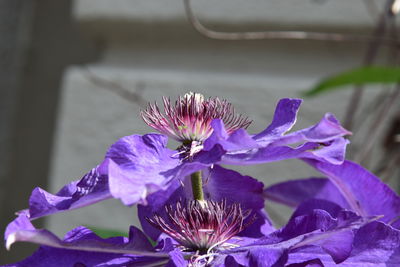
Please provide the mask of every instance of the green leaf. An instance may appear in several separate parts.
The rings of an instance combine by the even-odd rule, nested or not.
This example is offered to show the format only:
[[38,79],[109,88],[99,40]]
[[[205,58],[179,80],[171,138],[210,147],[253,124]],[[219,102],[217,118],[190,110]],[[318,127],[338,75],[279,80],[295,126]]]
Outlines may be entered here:
[[123,236],[128,237],[128,233],[127,233],[123,231],[109,229],[105,229],[91,226],[85,226],[88,228],[94,232],[94,233],[102,238],[106,238],[119,236]]
[[313,96],[325,92],[340,89],[346,86],[350,86],[366,84],[392,84],[400,82],[400,67],[370,66],[368,67],[363,67],[350,70],[327,78],[318,83],[315,87],[308,91],[303,94],[306,96]]

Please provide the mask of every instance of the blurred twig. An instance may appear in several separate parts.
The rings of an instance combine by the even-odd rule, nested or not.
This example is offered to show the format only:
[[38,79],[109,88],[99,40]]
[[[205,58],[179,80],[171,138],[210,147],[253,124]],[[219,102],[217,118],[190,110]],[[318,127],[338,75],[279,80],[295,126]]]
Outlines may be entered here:
[[[371,100],[360,113],[360,117],[358,117],[356,121],[354,121],[352,129],[353,134],[356,134],[359,129],[361,128],[364,123],[368,122],[368,118],[373,115],[376,110],[384,106],[385,100],[389,91],[390,86],[386,85],[382,85],[382,88],[378,96]],[[394,65],[398,65],[399,62],[398,47],[394,46],[389,49],[387,57],[388,64],[391,66]],[[389,29],[389,33],[392,37],[392,38],[398,42],[397,27],[395,19],[390,20]]]
[[[356,157],[356,161],[361,163],[365,165],[370,157],[371,157],[373,148],[377,141],[379,136],[379,132],[381,131],[388,119],[388,115],[390,112],[398,103],[397,99],[399,98],[400,94],[400,85],[398,84],[392,92],[388,93],[385,92],[386,97],[380,104],[375,106],[377,114],[371,124],[363,142],[362,143],[364,144]],[[387,13],[390,18],[383,20],[382,18],[381,23],[386,23],[387,25],[383,27],[389,27],[388,33],[394,40],[398,40],[396,23],[394,14],[390,15],[392,11],[392,6],[395,1],[389,1],[386,3]],[[398,64],[398,49],[394,48],[389,51],[389,61],[394,61],[393,64]],[[387,161],[383,161],[379,164],[383,164],[383,172],[387,173],[386,169],[391,167],[391,163]],[[379,44],[374,49],[378,49]],[[372,52],[377,53],[377,50]],[[381,31],[384,32],[385,28]],[[371,57],[370,60],[374,60]],[[365,121],[365,118],[361,119]]]
[[378,164],[375,173],[379,174],[383,179],[386,182],[393,178],[395,174],[399,169],[400,163],[400,109],[398,109],[397,114],[393,116],[392,124],[386,133],[383,144],[385,149],[382,158]]
[[[385,4],[385,8],[382,12],[379,22],[376,27],[373,34],[374,38],[370,41],[363,61],[363,65],[367,66],[373,63],[382,44],[382,38],[386,31],[386,26],[389,20],[393,19],[395,14],[392,13],[392,7],[395,0],[387,0]],[[363,93],[363,86],[357,86],[354,90],[350,100],[348,106],[345,117],[344,127],[351,130],[353,125],[353,120],[360,104]]]
[[85,68],[86,71],[84,75],[89,81],[96,85],[113,93],[130,102],[138,105],[142,108],[145,108],[148,102],[142,95],[145,88],[145,84],[141,82],[136,83],[133,91],[121,85],[120,83],[106,79],[100,76],[95,74],[87,68]]
[[381,176],[383,181],[385,182],[389,182],[393,177],[398,169],[400,165],[400,150],[398,150],[396,156],[396,152],[389,160],[389,161],[386,166],[383,170]]
[[384,125],[384,122],[387,122],[386,118],[389,112],[396,103],[397,105],[397,99],[400,95],[400,85],[397,85],[393,92],[386,97],[385,101],[383,101],[382,106],[379,112],[373,121],[367,135],[363,146],[361,150],[356,158],[356,162],[363,163],[366,159],[371,153],[373,147],[377,140],[380,131]]
[[378,20],[379,15],[379,11],[377,6],[376,4],[376,0],[363,0],[364,5],[369,15],[374,21],[374,23],[377,18]]
[[[194,28],[201,34],[211,39],[226,40],[252,40],[275,39],[309,40],[326,41],[351,41],[362,42],[375,40],[377,36],[334,33],[318,32],[300,31],[268,31],[252,32],[248,31],[244,32],[229,32],[217,31],[210,29],[203,25],[195,15],[192,9],[190,0],[183,0],[184,5],[187,18]],[[388,45],[393,45],[393,40],[382,38],[380,43]]]
[[365,123],[367,123],[369,118],[374,115],[374,113],[379,105],[383,102],[384,102],[387,96],[387,91],[390,90],[391,85],[383,85],[381,89],[379,94],[374,98],[367,103],[360,112],[362,116],[361,118],[357,119],[354,123],[352,130],[353,135],[356,135],[361,128],[362,128]]

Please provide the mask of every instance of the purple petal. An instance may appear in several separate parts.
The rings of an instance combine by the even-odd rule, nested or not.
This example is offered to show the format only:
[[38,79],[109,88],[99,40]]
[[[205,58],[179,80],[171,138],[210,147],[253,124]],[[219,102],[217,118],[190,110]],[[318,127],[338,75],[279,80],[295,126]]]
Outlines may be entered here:
[[[398,266],[400,262],[399,254],[400,250],[400,232],[393,228],[380,222],[372,222],[363,226],[358,230],[356,232],[352,246],[353,246],[350,257],[343,261],[340,266],[348,267],[353,266]],[[331,266],[335,265],[331,258],[321,249],[314,247],[304,247],[306,248],[299,249],[289,254],[289,259],[288,263],[298,263],[298,264],[317,258],[326,266]]]
[[[353,229],[357,229],[368,223],[371,219],[366,219],[354,215],[354,213],[343,211],[336,212],[338,216],[337,218],[332,217],[331,214],[323,210],[316,209],[306,214],[292,217],[285,227],[261,239],[246,247],[240,248],[250,250],[255,247],[261,247],[267,249],[272,247],[276,248],[281,247],[287,250],[291,253],[312,246],[320,247],[324,252],[329,254],[333,259],[337,263],[342,261],[349,257],[352,250],[353,236],[354,238]],[[304,261],[316,258],[305,259]]]
[[[304,203],[293,216],[285,227],[273,233],[245,245],[225,251],[220,252],[222,255],[217,256],[216,262],[223,266],[220,261],[228,259],[236,264],[240,264],[244,266],[286,266],[289,254],[290,259],[288,264],[301,264],[297,266],[307,266],[306,263],[314,264],[317,267],[320,262],[318,259],[320,255],[328,256],[331,262],[339,263],[348,258],[352,252],[352,245],[354,238],[354,231],[368,224],[372,219],[364,218],[357,216],[352,212],[330,207],[330,212],[319,209],[306,210],[310,203]],[[294,261],[292,256],[311,248],[320,252],[308,257],[298,257]],[[326,200],[318,205],[316,199],[310,206],[319,207],[326,207]]]
[[29,211],[28,210],[24,210],[19,213],[17,218],[15,219],[10,223],[8,225],[5,230],[4,237],[6,241],[6,248],[9,249],[11,245],[11,243],[7,244],[8,237],[13,233],[19,230],[35,230],[35,228],[32,224],[28,217],[29,213]]
[[[336,221],[327,219],[330,217],[322,216],[323,212],[316,210],[313,216],[300,216],[296,221],[298,227],[300,227],[300,233],[304,230],[308,231],[315,227],[314,232],[303,233],[303,239],[289,248],[294,251],[300,248],[306,247],[311,245],[320,247],[320,248],[331,256],[335,263],[338,263],[343,261],[349,257],[352,249],[352,245],[354,236],[352,228],[356,227],[354,222],[351,222],[352,224],[339,225]],[[306,226],[300,224],[306,222]],[[310,219],[315,221],[309,221]]]
[[60,240],[54,235],[46,230],[35,230],[30,227],[30,229],[20,229],[12,233],[8,237],[7,244],[11,246],[11,242],[20,241],[25,241],[43,245],[33,255],[18,263],[9,265],[21,267],[28,266],[100,266],[138,266],[142,264],[164,264],[168,262],[168,254],[162,253],[156,253],[147,239],[140,230],[134,227],[130,229],[129,239],[122,237],[116,237],[105,239],[100,238],[88,229],[83,227],[79,227],[71,231],[65,236],[64,240]]
[[398,246],[394,251],[391,256],[387,262],[388,266],[400,266],[400,246]]
[[320,145],[320,147],[316,149],[305,152],[300,158],[305,158],[314,159],[338,165],[342,163],[345,159],[346,146],[350,143],[347,139],[340,137],[330,142],[325,143]]
[[235,171],[223,168],[217,165],[215,165],[211,170],[203,172],[207,180],[204,187],[204,191],[208,199],[219,201],[226,200],[228,204],[239,203],[244,210],[254,210],[250,216],[256,215],[257,217],[256,221],[242,232],[241,235],[251,237],[255,237],[260,235],[260,233],[267,234],[274,230],[271,222],[264,210],[264,202],[262,194],[264,184],[249,176],[243,176],[239,173]]
[[222,157],[222,164],[243,165],[258,164],[265,163],[293,158],[298,158],[302,156],[309,151],[314,150],[320,147],[320,145],[316,143],[307,143],[294,148],[286,146],[269,146],[257,149],[252,149],[244,151],[238,151],[234,153],[228,153]]
[[[332,266],[336,266],[336,264],[330,256],[330,255],[325,252],[322,248],[314,246],[308,246],[310,247],[306,247],[292,251],[293,252],[289,254],[288,262],[287,263],[287,267],[299,267],[306,266],[308,267],[309,265],[305,265],[309,262],[314,262],[318,259],[317,263],[321,262],[321,264],[319,265],[315,265],[317,267]],[[344,265],[346,263],[342,262],[340,266]]]
[[284,265],[287,261],[287,254],[285,250],[281,248],[279,249],[267,249],[267,250],[263,248],[255,248],[251,250],[250,250],[248,254],[249,262],[249,266],[269,267],[276,266],[284,266]]
[[[109,266],[127,266],[126,264],[130,262],[133,259],[120,254],[108,253],[92,252],[73,250],[62,249],[42,246],[31,256],[20,262],[13,264],[5,265],[5,267],[25,267],[29,266],[42,267],[48,267],[71,266],[77,267],[92,266],[102,267]],[[117,260],[120,264],[116,263]]]
[[144,203],[146,196],[158,190],[164,189],[171,178],[164,175],[162,173],[176,167],[179,163],[179,159],[173,156],[176,152],[166,148],[167,138],[166,136],[155,134],[148,134],[143,136],[135,135],[127,136],[122,138],[111,146],[105,157],[112,160],[113,164],[110,166],[108,175],[109,179],[110,190],[113,197],[118,198],[126,205],[131,205],[137,203]]
[[235,267],[239,267],[243,266],[243,264],[241,265],[240,266],[238,262],[237,262],[233,256],[227,255],[229,256],[225,257],[224,262],[219,264],[215,264],[214,262],[213,266],[219,267],[223,267],[227,266],[226,267],[230,266]]
[[127,136],[122,138],[112,146],[107,153],[106,158],[109,158],[113,164],[110,164],[108,175],[109,179],[110,190],[113,197],[118,198],[126,205],[130,205],[138,203],[142,204],[146,204],[146,197],[160,190],[164,190],[168,188],[173,180],[178,179],[194,172],[208,167],[220,159],[221,155],[226,152],[219,146],[215,146],[211,151],[203,151],[197,154],[192,161],[184,161],[176,156],[177,152],[166,148],[167,138],[166,136],[155,134],[149,134],[141,136],[137,135]]
[[[235,266],[244,266],[248,267],[257,266],[269,267],[278,266],[285,266],[285,262],[287,261],[287,250],[282,246],[276,244],[269,246],[255,246],[250,249],[244,248],[240,248],[233,251],[228,251],[228,252],[218,256],[214,261],[212,266],[222,266],[226,267]],[[225,264],[221,264],[222,261]]]
[[[332,202],[324,200],[318,199],[308,199],[300,204],[293,213],[290,220],[297,217],[302,215],[306,215],[314,212],[314,210],[322,210],[329,213],[329,215],[335,218],[336,218],[343,213],[343,208],[336,204]],[[356,216],[353,212],[349,212],[353,214],[358,218],[360,217]]]
[[384,215],[381,221],[388,223],[398,218],[400,211],[400,198],[390,187],[383,183],[374,175],[359,165],[350,161],[346,161],[341,165],[335,165],[312,160],[304,160],[308,163],[327,176],[342,194],[348,203],[352,210],[363,216],[380,215]]
[[105,161],[85,175],[81,180],[72,182],[61,189],[57,194],[53,195],[40,188],[34,189],[30,198],[30,213],[31,219],[37,218],[62,211],[80,208],[112,197],[119,198],[127,205],[144,202],[147,195],[167,187],[169,182],[173,179],[207,167],[219,160],[220,156],[224,153],[220,146],[216,146],[210,151],[199,153],[193,162],[182,164],[181,160],[173,156],[177,152],[166,148],[167,139],[164,135],[150,134],[142,136],[133,135],[122,138],[109,149]]
[[329,143],[323,144],[312,142],[308,142],[300,145],[294,148],[287,146],[274,146],[274,144],[269,145],[269,146],[257,149],[253,149],[231,152],[224,155],[221,162],[225,164],[241,165],[258,164],[295,158],[307,158],[320,160],[335,164],[340,164],[344,161],[346,147],[349,142],[343,138],[338,138]]
[[[344,231],[339,231],[325,239],[325,238],[314,240],[311,238],[313,246],[320,246],[324,251],[330,255],[335,263],[339,263],[344,261],[349,257],[351,252],[354,235],[353,231],[349,230],[342,230]],[[323,235],[316,235],[317,238],[319,238]]]
[[167,267],[184,267],[188,266],[188,261],[184,259],[182,252],[177,248],[175,248],[175,249],[170,252],[169,251],[170,260],[166,266]]
[[220,163],[225,164],[236,164],[241,165],[265,163],[268,162],[293,158],[306,158],[315,159],[328,162],[335,164],[341,164],[344,159],[345,151],[348,141],[341,137],[352,133],[343,128],[335,117],[331,114],[326,114],[319,123],[308,128],[284,135],[295,123],[296,117],[301,101],[296,99],[284,99],[279,102],[275,112],[273,122],[265,130],[258,134],[253,136],[248,134],[243,128],[229,135],[228,134],[221,120],[214,120],[211,124],[213,128],[213,134],[204,142],[204,150],[210,150],[216,145],[221,145],[226,152]]
[[158,214],[166,216],[165,207],[168,204],[176,203],[178,201],[182,198],[185,198],[186,194],[179,181],[175,180],[176,181],[171,182],[170,186],[165,190],[157,192],[148,196],[146,200],[147,205],[138,205],[138,216],[140,220],[143,231],[151,238],[156,241],[161,233],[158,229],[157,229],[152,226],[147,222],[146,218],[151,218],[154,214]]
[[216,145],[222,146],[224,150],[229,151],[233,151],[247,149],[258,148],[259,146],[257,142],[243,129],[239,129],[230,135],[229,136],[225,128],[223,121],[219,119],[215,119],[210,123],[213,128],[213,132],[211,136],[204,142],[204,150],[208,151],[212,149]]
[[298,215],[291,218],[285,227],[276,232],[275,235],[283,240],[288,240],[304,234],[310,233],[314,231],[319,230],[325,232],[331,229],[335,229],[338,225],[338,221],[332,217],[330,213],[324,210],[313,210],[306,214],[302,215]]
[[311,127],[288,134],[274,142],[275,145],[291,144],[303,141],[324,143],[346,135],[350,135],[352,132],[348,131],[341,126],[340,123],[333,114],[326,113],[319,123]]
[[109,190],[107,175],[108,170],[111,162],[108,160],[104,160],[100,165],[93,169],[82,178],[81,180],[72,182],[63,187],[56,195],[51,194],[39,187],[34,189],[29,200],[29,208],[30,218],[33,219],[67,210],[75,209],[90,205],[95,203],[112,197]]
[[[217,201],[225,199],[228,204],[235,203],[240,203],[244,210],[253,210],[252,215],[257,214],[257,220],[245,230],[241,234],[245,236],[260,236],[273,230],[268,217],[264,211],[264,201],[262,195],[263,184],[248,176],[243,176],[234,171],[225,169],[217,165],[210,171],[205,171],[203,175],[205,198]],[[165,191],[161,191],[148,196],[146,206],[138,205],[138,213],[144,232],[155,240],[160,235],[160,231],[151,226],[144,218],[151,217],[155,214],[166,216],[165,209],[165,205],[175,204],[177,201],[185,199],[192,199],[190,179],[182,177],[182,182],[184,186],[177,180],[172,183]]]
[[129,241],[122,237],[103,239],[97,236],[91,231],[84,227],[79,227],[71,231],[65,236],[64,240],[60,240],[57,236],[46,230],[40,229],[35,229],[25,214],[21,214],[7,227],[6,234],[6,246],[8,250],[13,243],[24,241],[56,248],[67,249],[95,252],[116,253],[125,253],[134,254],[139,256],[166,257],[166,254],[156,253],[153,250],[151,245],[144,235],[139,230],[132,226],[131,228]]
[[328,113],[324,115],[324,116],[318,124],[302,131],[302,133],[308,141],[325,142],[331,140],[334,138],[341,137],[347,135],[351,135],[352,133],[341,126],[339,120],[332,114]]
[[343,208],[349,208],[347,203],[341,194],[336,187],[332,184],[330,180],[325,178],[310,178],[304,179],[293,180],[272,185],[264,190],[264,197],[269,200],[290,206],[291,207],[297,207],[301,203],[307,200],[314,198],[319,199],[323,199],[328,201],[333,202],[339,205]]
[[298,111],[300,107],[302,100],[298,99],[281,99],[278,103],[274,113],[274,117],[272,122],[265,130],[254,136],[254,139],[261,141],[262,139],[265,143],[268,139],[273,139],[278,136],[281,136],[288,131],[293,127],[296,121]]
[[370,263],[377,263],[389,261],[393,255],[400,247],[400,231],[393,228],[381,222],[373,222],[366,225],[358,230],[355,237],[353,246],[354,246],[352,253],[352,261],[364,261]]
[[286,267],[324,267],[324,266],[320,259],[316,258],[314,259],[309,260],[299,263],[295,263],[287,265]]
[[205,140],[204,144],[204,148],[205,150],[209,150],[217,144],[222,144],[223,147],[222,141],[223,142],[229,138],[229,135],[225,128],[225,126],[222,120],[220,119],[214,119],[211,123],[211,125],[213,129],[213,131],[210,137]]
[[225,150],[219,145],[215,145],[211,150],[207,151],[201,151],[194,156],[192,160],[185,160],[181,162],[182,163],[175,168],[162,173],[163,175],[177,179],[181,179],[197,171],[204,170],[210,167],[221,160],[221,155],[225,154]]

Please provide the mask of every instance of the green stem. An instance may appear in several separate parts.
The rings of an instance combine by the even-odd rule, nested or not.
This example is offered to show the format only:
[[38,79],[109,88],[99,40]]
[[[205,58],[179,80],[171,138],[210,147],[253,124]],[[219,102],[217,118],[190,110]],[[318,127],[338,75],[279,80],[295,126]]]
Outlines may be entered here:
[[193,173],[191,176],[191,182],[192,186],[193,198],[196,200],[204,200],[203,186],[202,181],[202,176],[201,171],[200,171]]

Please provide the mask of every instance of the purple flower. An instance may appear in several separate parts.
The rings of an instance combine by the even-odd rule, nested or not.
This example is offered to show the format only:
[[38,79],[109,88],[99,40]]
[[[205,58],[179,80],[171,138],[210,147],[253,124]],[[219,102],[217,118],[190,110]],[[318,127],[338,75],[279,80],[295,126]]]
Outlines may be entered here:
[[[187,199],[190,194],[185,186],[175,185],[163,192],[164,199],[159,203],[166,203],[167,208],[158,206],[158,197],[162,197],[161,191],[152,195],[147,206],[141,206],[141,215],[143,229],[148,236],[158,236],[158,243],[156,247],[152,247],[143,233],[132,226],[129,238],[120,238],[101,239],[86,228],[79,227],[69,232],[62,241],[48,231],[35,229],[29,219],[26,211],[19,214],[18,218],[8,226],[6,233],[6,243],[8,247],[13,243],[19,241],[33,242],[41,245],[38,251],[23,261],[10,266],[181,266],[333,266],[341,262],[341,266],[396,266],[400,264],[400,232],[396,226],[400,197],[367,171],[358,165],[347,161],[341,166],[311,161],[321,172],[332,175],[346,187],[347,197],[343,197],[338,190],[319,179],[299,180],[278,184],[263,191],[267,198],[282,199],[287,198],[289,203],[297,207],[289,221],[283,228],[276,230],[265,221],[269,228],[260,235],[254,236],[260,230],[260,225],[252,221],[252,214],[260,214],[260,190],[263,186],[253,178],[216,166],[215,173],[210,179],[215,184],[205,188],[206,194],[211,200],[204,200],[207,204],[203,206],[198,202],[188,202],[190,206],[182,206],[177,199]],[[358,214],[335,203],[337,198],[342,205],[352,210],[351,204],[355,199],[358,204],[357,209],[364,210],[365,214]],[[371,194],[370,190],[374,191],[374,198],[365,196]],[[161,230],[170,236],[153,232]],[[174,209],[167,205],[181,205]],[[253,203],[252,194],[258,199]],[[352,182],[348,176],[356,177]],[[359,184],[365,185],[361,191]],[[160,211],[160,207],[165,213],[152,211]],[[235,183],[231,184],[230,176]],[[226,199],[223,203],[218,199]],[[219,223],[226,220],[227,224]]]
[[157,105],[151,105],[143,113],[144,120],[151,126],[181,141],[182,145],[176,150],[167,149],[167,136],[158,134],[134,135],[123,137],[110,147],[103,162],[88,173],[80,180],[68,184],[55,195],[51,194],[40,188],[34,190],[30,198],[29,212],[32,219],[62,211],[77,208],[110,198],[119,198],[125,205],[146,204],[147,198],[156,192],[166,190],[177,181],[184,180],[186,176],[199,171],[205,171],[216,164],[237,164],[241,165],[256,164],[292,158],[313,159],[323,162],[338,164],[343,163],[345,150],[348,141],[342,137],[350,132],[342,128],[333,115],[327,113],[319,123],[305,129],[288,133],[295,123],[301,100],[295,99],[281,99],[277,105],[272,123],[263,131],[254,135],[248,134],[242,127],[247,127],[251,121],[235,114],[230,103],[216,98],[205,100],[200,94],[190,94],[179,99],[173,107],[168,99],[164,99],[165,115],[161,114]]
[[[243,212],[250,211],[249,218],[255,218],[250,227],[244,229],[240,234],[245,236],[257,238],[275,230],[271,221],[264,210],[263,185],[264,184],[249,176],[244,176],[235,171],[226,169],[219,166],[215,165],[213,169],[205,171],[204,175],[208,180],[203,187],[205,199],[219,202],[224,201],[230,206],[239,203]],[[180,181],[174,181],[166,190],[157,192],[147,197],[147,205],[138,205],[138,213],[143,229],[149,237],[155,240],[160,236],[161,231],[149,224],[147,218],[151,218],[155,213],[164,217],[168,217],[165,207],[170,205],[174,205],[181,200],[188,200],[192,199],[191,182],[190,177],[187,177]]]
[[[230,107],[226,102],[215,99],[204,100],[195,93],[177,101],[173,108],[168,101],[165,101],[166,116],[161,116],[158,108],[153,107],[148,109],[144,118],[148,121],[152,110],[157,110],[152,126],[157,129],[168,124],[174,131],[175,138],[183,143],[176,151],[166,149],[167,137],[159,135],[128,136],[121,139],[111,147],[105,156],[117,165],[108,172],[110,190],[113,197],[121,199],[124,204],[128,205],[138,203],[145,204],[146,196],[159,190],[165,190],[173,180],[182,179],[186,176],[195,172],[207,169],[215,164],[256,164],[291,158],[307,158],[337,164],[343,163],[345,148],[348,142],[342,137],[350,132],[342,128],[333,115],[328,114],[317,124],[308,128],[285,135],[295,123],[297,112],[301,101],[294,99],[283,99],[278,104],[273,121],[267,129],[256,135],[250,135],[242,128],[236,129],[248,125],[248,120],[234,114]],[[136,188],[141,187],[134,195],[126,184],[135,183]],[[220,119],[215,117],[221,114],[220,109],[226,109],[225,116]],[[171,120],[172,114],[176,114],[178,122]],[[182,127],[182,135],[175,134]],[[216,106],[216,102],[222,103],[224,107]],[[202,128],[207,128],[207,135],[203,132]],[[202,126],[196,126],[199,120]],[[176,124],[182,123],[178,128]],[[224,122],[228,125],[225,129]],[[142,179],[145,173],[146,179]]]
[[[299,206],[285,227],[258,238],[234,237],[221,244],[214,247],[208,245],[207,252],[193,251],[193,245],[183,248],[172,239],[164,236],[160,238],[156,247],[152,247],[142,232],[132,226],[128,238],[117,237],[106,239],[100,238],[84,227],[78,227],[67,234],[65,238],[61,240],[48,231],[35,229],[24,214],[20,214],[18,219],[8,227],[7,246],[17,241],[26,241],[42,245],[32,256],[18,263],[8,266],[161,266],[240,266],[292,266],[289,264],[303,264],[310,261],[316,261],[327,266],[339,263],[351,266],[364,266],[369,263],[393,263],[393,267],[400,261],[395,257],[400,245],[400,232],[389,226],[379,222],[375,222],[373,218],[363,218],[332,203],[320,200],[307,201]],[[197,229],[194,233],[205,233],[207,229]],[[204,239],[199,239],[197,244],[200,245]],[[188,217],[183,223],[190,223]],[[212,233],[218,237],[220,233],[216,232]],[[185,219],[178,214],[176,218]],[[202,216],[200,211],[197,219]],[[213,230],[219,229],[214,225]]]
[[[175,151],[167,148],[167,136],[158,134],[134,135],[122,138],[109,149],[103,162],[78,181],[68,184],[55,195],[36,187],[29,200],[29,210],[23,210],[7,228],[5,235],[7,249],[16,241],[32,242],[42,245],[35,254],[14,266],[200,266],[322,266],[340,263],[352,265],[366,263],[399,264],[400,234],[397,228],[400,202],[399,197],[375,177],[356,164],[344,160],[345,148],[348,142],[342,137],[348,133],[331,114],[326,114],[319,123],[303,130],[287,133],[293,127],[301,101],[294,99],[283,99],[278,103],[272,123],[261,133],[250,135],[244,129],[251,123],[248,119],[236,114],[230,104],[217,98],[204,99],[200,94],[187,94],[172,105],[169,99],[164,98],[164,116],[155,103],[142,113],[144,120],[152,127],[182,143]],[[83,207],[111,197],[118,198],[126,205],[139,204],[138,211],[144,233],[131,226],[129,238],[102,239],[86,228],[80,227],[71,231],[62,240],[46,230],[35,229],[31,221],[36,218],[67,210]],[[263,184],[253,178],[222,167],[217,164],[256,164],[289,158],[302,159],[328,177],[331,183],[316,178],[280,184],[263,190]],[[282,229],[276,230],[264,209],[265,197],[297,208],[289,221]],[[151,246],[146,236],[158,241],[157,246]],[[374,203],[368,195],[374,192],[379,204]]]

